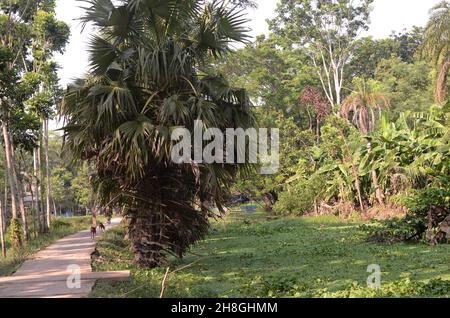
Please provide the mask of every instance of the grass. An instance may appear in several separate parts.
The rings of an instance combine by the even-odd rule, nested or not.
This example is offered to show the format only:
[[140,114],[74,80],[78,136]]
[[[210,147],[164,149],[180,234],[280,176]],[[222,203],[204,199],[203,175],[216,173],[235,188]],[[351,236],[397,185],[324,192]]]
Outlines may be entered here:
[[30,241],[17,252],[12,251],[10,242],[7,237],[6,243],[7,249],[7,258],[0,258],[0,276],[8,276],[14,273],[23,262],[31,256],[40,250],[43,249],[59,239],[78,232],[79,231],[87,229],[91,226],[91,217],[74,217],[70,218],[55,218],[53,222],[53,226],[50,233],[44,235],[30,240]]
[[[450,244],[433,247],[423,244],[412,245],[406,244],[382,245],[367,243],[359,227],[363,223],[356,221],[344,221],[334,217],[300,218],[272,218],[260,213],[252,216],[237,214],[215,224],[215,231],[193,249],[191,253],[182,261],[170,259],[171,270],[183,269],[169,276],[166,287],[166,297],[379,297],[450,297]],[[132,282],[117,285],[97,284],[90,297],[159,297],[165,268],[149,270],[139,268],[132,264],[132,253],[128,242],[123,240],[125,229],[117,228],[105,234],[97,246],[101,257],[92,264],[97,271],[132,269]],[[367,269],[370,264],[380,264],[382,272],[382,289],[370,289],[365,287],[368,276]]]

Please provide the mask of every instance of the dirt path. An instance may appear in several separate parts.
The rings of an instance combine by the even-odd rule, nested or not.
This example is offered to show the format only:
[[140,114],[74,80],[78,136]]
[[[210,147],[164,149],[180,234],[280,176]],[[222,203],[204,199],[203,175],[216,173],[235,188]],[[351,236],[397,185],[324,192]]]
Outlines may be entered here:
[[[96,274],[92,272],[91,263],[91,255],[95,249],[95,241],[91,239],[91,235],[89,230],[85,230],[59,240],[45,249],[35,254],[33,258],[27,261],[11,277],[0,278],[0,298],[78,298],[85,297],[89,294],[97,279]],[[107,230],[119,224],[122,219],[113,219],[111,225],[107,226]]]

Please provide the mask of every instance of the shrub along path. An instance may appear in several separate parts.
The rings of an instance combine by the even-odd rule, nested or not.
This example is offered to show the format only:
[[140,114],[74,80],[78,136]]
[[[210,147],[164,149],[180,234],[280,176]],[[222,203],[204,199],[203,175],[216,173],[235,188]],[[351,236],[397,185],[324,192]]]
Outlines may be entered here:
[[[51,245],[45,249],[39,252],[31,259],[27,261],[10,277],[0,278],[0,298],[78,298],[87,296],[99,278],[104,278],[108,279],[125,277],[128,273],[92,273],[91,264],[91,254],[94,253],[96,241],[91,239],[91,234],[89,230],[85,230],[64,238]],[[121,219],[113,219],[111,225],[106,228],[108,229],[120,224]],[[78,276],[81,280],[77,280]]]

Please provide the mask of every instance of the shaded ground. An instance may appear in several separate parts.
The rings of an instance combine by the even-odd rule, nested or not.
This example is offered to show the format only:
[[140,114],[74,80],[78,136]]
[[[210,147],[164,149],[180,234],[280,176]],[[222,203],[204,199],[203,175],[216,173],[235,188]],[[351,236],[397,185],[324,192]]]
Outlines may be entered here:
[[[85,230],[59,240],[51,245],[34,255],[32,259],[28,260],[10,277],[4,278],[0,278],[0,298],[10,297],[15,298],[31,297],[35,298],[48,297],[80,297],[87,296],[95,283],[95,279],[88,278],[84,277],[91,272],[91,255],[94,251],[96,242],[92,240],[90,230]],[[69,286],[67,283],[69,276],[73,274],[79,275],[81,281],[79,286],[75,286],[76,280],[69,280],[73,285]],[[114,219],[111,226],[115,226],[120,223],[120,219]]]
[[[195,248],[182,262],[171,259],[171,270],[188,267],[169,276],[165,297],[394,297],[398,296],[431,297],[450,297],[450,282],[441,280],[450,280],[450,245],[432,247],[424,244],[411,245],[407,244],[379,245],[365,242],[359,228],[361,222],[343,221],[333,217],[305,218],[286,218],[271,220],[264,214],[248,216],[238,214],[215,225],[215,231]],[[94,269],[102,271],[132,269],[133,282],[114,286],[99,283],[94,289],[91,297],[159,297],[161,283],[165,269],[146,270],[137,268],[131,263],[132,254],[127,242],[123,240],[124,229],[118,228],[108,233],[98,246],[101,257],[93,264]],[[365,287],[368,276],[367,267],[372,264],[380,265],[382,272],[382,289],[375,291]]]

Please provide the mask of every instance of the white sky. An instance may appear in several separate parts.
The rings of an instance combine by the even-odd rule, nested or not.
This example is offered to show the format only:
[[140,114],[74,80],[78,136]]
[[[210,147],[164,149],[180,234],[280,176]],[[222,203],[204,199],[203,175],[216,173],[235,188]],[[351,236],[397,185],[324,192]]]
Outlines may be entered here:
[[[441,0],[375,0],[373,5],[374,9],[371,16],[371,27],[369,31],[366,35],[371,35],[376,38],[380,38],[389,36],[393,30],[401,32],[404,28],[408,29],[415,25],[420,26],[424,26],[428,20],[428,11]],[[68,83],[74,78],[82,76],[87,67],[87,61],[86,44],[89,32],[88,27],[81,35],[81,27],[78,21],[73,21],[82,14],[82,9],[78,8],[82,3],[75,0],[57,0],[57,17],[70,25],[72,33],[70,42],[64,55],[57,56],[57,60],[62,67],[59,73],[61,80],[61,84],[65,86]],[[248,18],[252,21],[248,24],[252,29],[252,35],[254,36],[268,32],[266,20],[274,17],[277,0],[256,0],[259,4],[259,8],[250,12]]]

